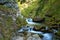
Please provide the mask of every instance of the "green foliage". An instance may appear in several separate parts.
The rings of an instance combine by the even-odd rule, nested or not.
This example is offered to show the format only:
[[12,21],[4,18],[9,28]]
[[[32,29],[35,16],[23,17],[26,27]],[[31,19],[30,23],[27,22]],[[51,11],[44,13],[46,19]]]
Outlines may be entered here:
[[[57,1],[56,0],[50,8],[49,10],[48,8],[47,14],[53,16],[51,17],[44,17],[46,18],[46,22],[48,25],[48,21],[52,26],[52,24],[56,23],[54,24],[58,24],[60,21],[59,22],[60,18],[60,15],[59,17],[60,13],[60,4],[59,6],[60,1],[58,0]],[[57,21],[58,21],[58,22],[57,23]]]
[[[36,18],[34,17],[38,16],[42,18],[45,18],[45,24],[51,26],[51,25],[57,23],[55,24],[59,24],[60,22],[56,22],[56,20],[60,20],[60,15],[59,17],[60,13],[60,4],[59,6],[60,0],[37,0],[39,1],[32,2],[28,8],[26,8],[20,12],[25,16],[23,17],[27,17]],[[53,16],[51,17],[44,16],[47,14]],[[28,4],[28,3],[27,2],[27,4]],[[55,19],[54,20],[54,18],[55,18]]]
[[20,2],[21,4],[26,2],[26,0],[20,0]]
[[27,24],[24,18],[23,19],[19,17],[18,17],[16,21],[17,27],[21,28],[19,27],[24,26]]
[[[23,11],[22,9],[22,14],[27,17],[29,17],[31,15],[33,19],[35,16],[46,17],[43,15],[45,15],[47,10],[51,7],[51,2],[49,2],[53,0],[37,0],[39,1],[32,2],[29,7],[24,9]],[[54,3],[54,0],[53,1]],[[27,2],[27,4],[28,4],[28,3]],[[28,11],[27,12],[27,10],[28,10]]]
[[[25,8],[25,9],[21,11],[22,15],[26,17],[34,17],[35,15],[35,9],[37,5],[38,0],[37,2],[33,2],[28,8]],[[28,10],[28,11],[27,12],[27,10]]]

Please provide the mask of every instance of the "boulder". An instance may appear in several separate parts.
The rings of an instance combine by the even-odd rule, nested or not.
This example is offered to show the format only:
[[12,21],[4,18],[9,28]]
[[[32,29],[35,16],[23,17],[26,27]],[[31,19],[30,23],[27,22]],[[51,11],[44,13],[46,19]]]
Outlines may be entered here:
[[45,18],[35,17],[34,19],[33,17],[33,22],[41,23],[45,21]]
[[14,36],[12,40],[25,40],[23,38],[25,37],[17,36],[15,38]]
[[31,36],[29,36],[27,40],[40,40],[42,39],[38,36],[40,35],[35,34]]

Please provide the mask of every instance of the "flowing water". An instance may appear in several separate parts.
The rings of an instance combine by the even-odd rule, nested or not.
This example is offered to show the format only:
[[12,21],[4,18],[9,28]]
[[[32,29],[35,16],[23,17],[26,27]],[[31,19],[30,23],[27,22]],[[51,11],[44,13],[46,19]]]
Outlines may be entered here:
[[[44,36],[41,38],[41,40],[53,40],[53,37],[54,37],[54,33],[46,32],[46,33],[40,31],[35,31],[35,30],[33,30],[33,28],[34,26],[32,26],[32,25],[39,24],[32,21],[32,19],[31,18],[26,18],[26,21],[28,24],[27,24],[28,25],[27,27],[23,27],[23,28],[21,28],[18,32],[24,32],[25,31],[27,32],[27,35],[28,33],[31,33],[31,34],[34,33],[34,34],[38,34]],[[46,26],[45,30],[48,30],[48,26]],[[57,32],[57,30],[53,30],[53,32]],[[30,25],[31,25],[31,26]]]

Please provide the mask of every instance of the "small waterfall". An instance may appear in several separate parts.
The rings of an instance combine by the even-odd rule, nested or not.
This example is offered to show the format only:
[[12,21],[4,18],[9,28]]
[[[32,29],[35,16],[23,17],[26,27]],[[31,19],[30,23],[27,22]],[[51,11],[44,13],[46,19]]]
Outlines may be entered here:
[[43,35],[43,39],[41,40],[53,40],[53,34],[51,33],[46,33],[44,34]]
[[49,30],[48,29],[47,25],[45,30]]

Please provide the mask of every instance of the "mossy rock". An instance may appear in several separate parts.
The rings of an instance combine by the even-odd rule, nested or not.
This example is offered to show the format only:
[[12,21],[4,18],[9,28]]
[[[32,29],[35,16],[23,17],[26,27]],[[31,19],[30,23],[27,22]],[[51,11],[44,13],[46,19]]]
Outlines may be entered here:
[[5,6],[1,5],[0,6],[0,10],[5,12],[12,13],[16,13],[16,9],[9,8]]

